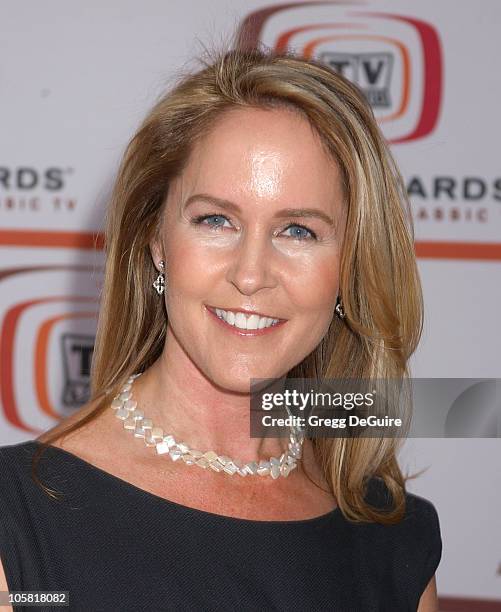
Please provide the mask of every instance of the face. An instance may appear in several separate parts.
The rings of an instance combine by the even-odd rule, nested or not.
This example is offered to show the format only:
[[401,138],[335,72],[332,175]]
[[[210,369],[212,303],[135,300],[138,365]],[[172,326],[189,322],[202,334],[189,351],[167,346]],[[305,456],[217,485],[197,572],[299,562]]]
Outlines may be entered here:
[[320,343],[332,320],[338,289],[339,264],[344,230],[344,209],[339,168],[322,147],[318,136],[304,118],[289,110],[237,109],[225,113],[206,137],[198,141],[182,174],[171,183],[163,215],[159,240],[149,244],[155,263],[165,259],[167,286],[165,294],[169,326],[164,350],[184,355],[215,384],[232,391],[248,392],[250,378],[279,378],[300,362]]

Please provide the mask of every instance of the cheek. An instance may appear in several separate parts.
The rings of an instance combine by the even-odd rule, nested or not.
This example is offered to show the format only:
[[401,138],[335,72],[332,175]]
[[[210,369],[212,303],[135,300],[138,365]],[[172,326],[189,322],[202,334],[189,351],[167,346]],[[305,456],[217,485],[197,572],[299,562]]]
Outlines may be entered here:
[[299,272],[288,278],[289,294],[296,308],[299,312],[316,318],[323,315],[330,316],[334,308],[337,294],[339,280],[338,259],[328,258],[328,260],[312,261]]
[[167,252],[167,282],[172,295],[199,295],[205,292],[211,281],[211,276],[214,266],[211,259],[208,255],[207,249],[188,241],[182,240],[172,241],[170,247]]

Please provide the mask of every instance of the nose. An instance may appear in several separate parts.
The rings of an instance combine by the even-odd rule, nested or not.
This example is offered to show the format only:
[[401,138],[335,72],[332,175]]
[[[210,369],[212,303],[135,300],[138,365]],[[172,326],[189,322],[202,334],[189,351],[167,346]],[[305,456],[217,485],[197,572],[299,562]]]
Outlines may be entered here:
[[270,245],[265,235],[256,231],[255,233],[242,236],[235,250],[230,253],[231,261],[227,271],[226,279],[231,283],[244,295],[251,295],[261,289],[266,288],[272,288],[276,286],[277,282],[276,276],[272,270],[273,264],[273,260],[272,245]]

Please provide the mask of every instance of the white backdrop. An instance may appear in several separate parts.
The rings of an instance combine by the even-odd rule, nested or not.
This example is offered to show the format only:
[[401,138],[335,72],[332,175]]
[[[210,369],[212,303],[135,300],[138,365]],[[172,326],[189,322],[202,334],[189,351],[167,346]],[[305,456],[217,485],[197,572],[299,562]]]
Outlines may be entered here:
[[[501,92],[499,71],[501,3],[495,0],[478,3],[443,0],[409,1],[272,3],[238,0],[165,2],[153,0],[70,3],[59,0],[25,3],[3,0],[0,27],[0,323],[0,400],[1,404],[0,445],[35,437],[84,402],[88,391],[88,363],[94,335],[102,251],[93,248],[93,236],[102,230],[104,208],[122,150],[150,105],[169,86],[180,68],[196,67],[192,60],[204,48],[225,40],[254,12],[253,36],[273,48],[283,43],[335,65],[367,91],[385,135],[390,141],[410,190],[416,225],[416,246],[425,294],[426,320],[423,340],[412,364],[415,377],[501,377],[500,344],[501,262],[501,187],[499,103]],[[440,514],[444,549],[437,577],[439,594],[501,599],[501,497],[499,472],[501,453],[499,440],[425,440],[408,440],[401,458],[402,467],[416,470],[429,465],[429,470],[409,487],[433,501]]]

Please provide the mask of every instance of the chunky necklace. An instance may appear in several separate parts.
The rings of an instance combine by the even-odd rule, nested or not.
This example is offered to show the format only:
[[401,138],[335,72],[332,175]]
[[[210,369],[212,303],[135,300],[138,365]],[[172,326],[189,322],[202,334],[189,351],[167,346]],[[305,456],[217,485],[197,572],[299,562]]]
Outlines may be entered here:
[[134,381],[141,373],[130,376],[119,394],[115,396],[111,404],[117,418],[123,421],[123,429],[132,431],[135,437],[143,439],[146,446],[154,446],[158,455],[168,455],[174,462],[181,458],[187,465],[197,465],[203,468],[209,467],[217,472],[223,471],[231,475],[237,473],[241,476],[253,475],[270,476],[275,479],[281,476],[287,477],[290,472],[297,467],[297,461],[301,458],[304,439],[304,431],[300,428],[292,425],[289,439],[288,450],[278,458],[272,457],[268,460],[262,460],[258,463],[254,461],[246,463],[217,454],[213,451],[203,452],[191,448],[185,443],[176,441],[172,434],[164,434],[163,429],[159,427],[155,427],[151,419],[147,418],[142,410],[138,409],[137,402],[132,396],[132,386]]

